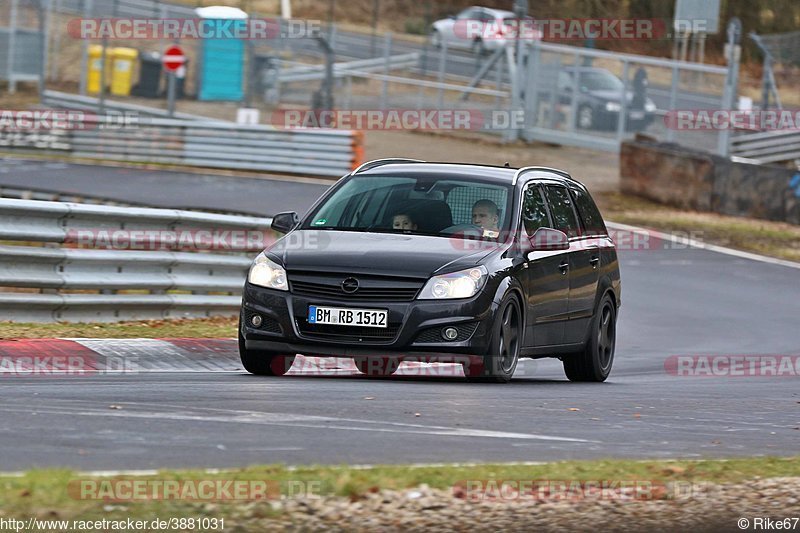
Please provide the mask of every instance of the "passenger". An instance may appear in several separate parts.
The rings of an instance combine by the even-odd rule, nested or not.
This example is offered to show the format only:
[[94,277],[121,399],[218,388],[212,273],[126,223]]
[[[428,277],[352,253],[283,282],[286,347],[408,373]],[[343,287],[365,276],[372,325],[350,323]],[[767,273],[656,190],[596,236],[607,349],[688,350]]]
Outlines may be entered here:
[[499,234],[499,210],[496,204],[492,201],[487,199],[476,201],[472,209],[472,223],[484,229],[485,231],[492,232],[495,236]]
[[398,213],[393,218],[392,228],[396,230],[409,230],[413,231],[417,230],[417,224],[413,222],[412,218],[408,214],[404,213]]

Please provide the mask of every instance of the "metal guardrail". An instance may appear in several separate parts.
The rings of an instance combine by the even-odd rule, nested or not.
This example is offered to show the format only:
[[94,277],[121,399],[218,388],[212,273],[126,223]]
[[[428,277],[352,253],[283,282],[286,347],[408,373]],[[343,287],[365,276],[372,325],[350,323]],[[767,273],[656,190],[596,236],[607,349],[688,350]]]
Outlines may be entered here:
[[732,156],[749,159],[760,164],[794,162],[800,169],[800,131],[794,130],[777,130],[734,135],[731,140],[731,152]]
[[[143,116],[214,122],[230,122],[205,116],[176,112],[170,118],[168,110],[105,99],[103,105],[105,110],[123,114],[128,113]],[[99,98],[78,95],[49,90],[45,90],[42,95],[42,103],[56,109],[71,109],[88,110],[99,113],[100,103]]]
[[[243,283],[253,255],[271,239],[271,219],[164,209],[107,206],[8,199],[0,199],[0,241],[17,241],[20,245],[0,244],[0,320],[31,321],[99,321],[190,316],[228,315],[237,313]],[[245,239],[226,238],[224,250],[232,252],[251,252],[247,255],[207,251],[185,252],[176,246],[153,250],[91,249],[74,247],[87,244],[90,239],[82,240],[81,235],[101,236],[93,244],[101,243],[103,235],[121,233],[141,241],[148,235],[159,234],[205,236],[231,236],[233,231],[250,232]],[[44,247],[29,245],[34,242],[47,243]]]
[[363,156],[363,135],[356,131],[327,129],[302,129],[280,130],[267,126],[140,117],[135,124],[115,124],[118,117],[84,116],[76,117],[67,127],[61,129],[53,128],[43,132],[32,130],[21,131],[0,129],[0,150],[14,153],[40,151],[83,158],[128,162],[173,164],[197,167],[262,171],[333,177],[340,177],[359,165]]
[[[333,68],[333,74],[335,78],[341,78],[347,76],[351,71],[364,72],[387,71],[393,69],[403,69],[415,67],[419,62],[420,53],[409,53],[383,58],[376,58],[334,63]],[[325,76],[325,65],[298,65],[292,62],[280,61],[281,68],[278,81],[285,83],[303,81],[322,80]]]

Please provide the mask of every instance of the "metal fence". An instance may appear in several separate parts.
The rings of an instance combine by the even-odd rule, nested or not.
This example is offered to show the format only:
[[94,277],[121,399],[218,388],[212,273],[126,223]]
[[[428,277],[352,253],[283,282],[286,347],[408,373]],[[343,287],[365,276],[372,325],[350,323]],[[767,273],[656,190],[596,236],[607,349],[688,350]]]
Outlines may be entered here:
[[525,139],[583,146],[597,149],[618,150],[621,142],[641,131],[660,140],[681,144],[724,155],[728,152],[729,130],[694,131],[690,129],[682,130],[667,116],[679,110],[691,112],[732,109],[733,98],[725,93],[730,70],[724,67],[538,42],[525,48],[521,62],[522,96],[520,105],[524,107],[527,123],[522,135]]
[[278,130],[270,126],[248,126],[222,122],[207,122],[141,117],[134,123],[118,123],[119,116],[108,117],[83,115],[72,120],[67,127],[55,128],[44,131],[0,128],[0,150],[16,153],[40,152],[84,158],[126,162],[172,164],[199,167],[272,172],[333,177],[340,177],[359,165],[363,157],[362,135],[355,131],[327,129],[302,129]]
[[792,163],[800,170],[800,130],[777,130],[738,134],[732,138],[731,155],[741,158],[748,159],[760,164],[783,163]]
[[[0,199],[0,241],[19,241],[19,245],[0,245],[0,320],[31,321],[96,321],[235,314],[239,306],[241,290],[253,255],[273,237],[268,229],[272,219],[161,209],[122,207],[6,199]],[[246,255],[213,251],[175,251],[182,240],[177,240],[164,250],[94,249],[74,247],[91,242],[98,246],[104,242],[103,235],[112,235],[118,245],[119,239],[114,232],[123,232],[126,238],[143,242],[155,235],[188,235],[199,240],[201,235],[231,235],[235,232],[250,232],[243,238],[225,237],[225,252],[251,252]],[[84,240],[80,235],[101,236]],[[36,247],[32,243],[46,243]]]
[[32,0],[12,0],[0,2],[0,79],[8,82],[9,92],[15,92],[17,82],[38,82],[44,71],[44,64],[46,60],[45,48],[47,40],[46,33],[46,15],[40,4]]

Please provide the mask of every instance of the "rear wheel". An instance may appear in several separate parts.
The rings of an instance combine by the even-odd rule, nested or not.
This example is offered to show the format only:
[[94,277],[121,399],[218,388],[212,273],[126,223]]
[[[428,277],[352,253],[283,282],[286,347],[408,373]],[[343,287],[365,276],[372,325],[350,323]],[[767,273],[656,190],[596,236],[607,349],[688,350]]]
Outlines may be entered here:
[[248,350],[245,345],[245,340],[242,335],[240,326],[238,337],[238,343],[240,359],[245,369],[251,374],[263,376],[282,376],[290,369],[295,359],[294,355],[289,356],[266,351],[254,350]]
[[384,357],[374,357],[370,358],[364,357],[354,358],[354,363],[360,372],[368,376],[389,376],[395,373],[398,369],[400,361],[396,359]]
[[504,298],[499,307],[493,323],[489,354],[483,356],[482,364],[463,363],[464,372],[468,379],[475,381],[504,383],[510,381],[518,362],[522,339],[522,315],[519,300],[511,294],[507,294]]
[[570,381],[585,382],[604,382],[610,373],[614,357],[616,337],[616,308],[610,296],[606,294],[601,300],[591,324],[589,339],[584,350],[578,353],[567,356],[563,359],[563,364],[566,375]]

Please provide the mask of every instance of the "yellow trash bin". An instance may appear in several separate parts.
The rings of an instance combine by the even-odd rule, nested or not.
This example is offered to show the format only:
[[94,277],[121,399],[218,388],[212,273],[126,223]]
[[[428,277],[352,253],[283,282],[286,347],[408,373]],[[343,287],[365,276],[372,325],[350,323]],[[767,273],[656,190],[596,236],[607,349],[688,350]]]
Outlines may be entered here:
[[112,62],[111,87],[110,91],[112,95],[125,96],[129,96],[131,91],[133,78],[134,64],[138,56],[138,50],[131,48],[120,48],[111,49],[110,51],[113,58]]
[[[88,52],[89,58],[87,75],[87,92],[91,94],[99,94],[101,89],[102,62],[103,48],[101,45],[90,45]],[[106,55],[106,82],[110,77],[110,49]]]

